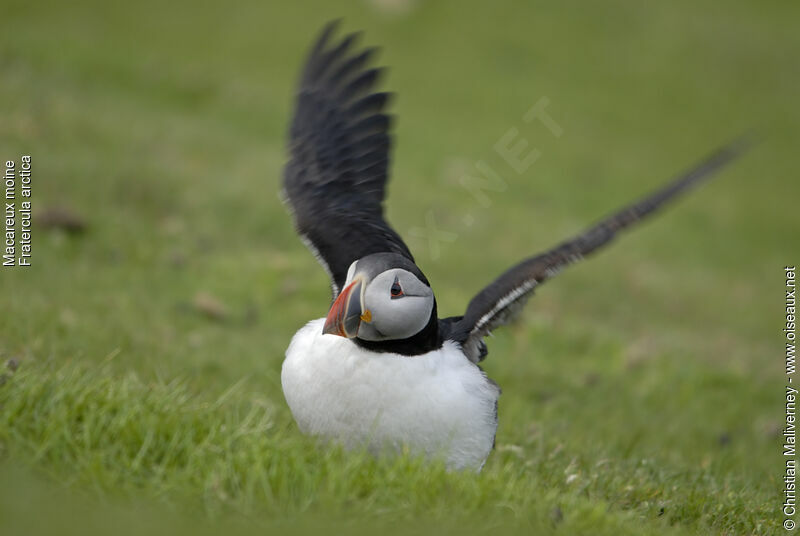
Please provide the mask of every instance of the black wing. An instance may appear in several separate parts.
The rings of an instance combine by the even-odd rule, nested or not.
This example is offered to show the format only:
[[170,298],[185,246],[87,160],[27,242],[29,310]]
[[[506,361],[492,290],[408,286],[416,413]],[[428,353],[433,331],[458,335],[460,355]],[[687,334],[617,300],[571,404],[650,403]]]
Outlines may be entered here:
[[567,266],[578,261],[613,240],[618,232],[636,223],[657,210],[669,201],[705,180],[745,150],[750,144],[749,138],[742,138],[719,150],[697,166],[654,193],[606,218],[576,237],[570,239],[545,252],[529,258],[509,269],[475,296],[470,302],[463,317],[444,320],[449,332],[448,338],[460,342],[468,358],[474,362],[481,361],[487,352],[483,338],[496,328],[511,321],[522,308],[537,286],[554,276]]
[[390,94],[373,91],[381,71],[366,66],[375,49],[366,49],[357,53],[350,51],[358,35],[352,33],[337,43],[330,42],[337,23],[330,23],[325,28],[309,55],[300,80],[294,117],[289,134],[290,159],[284,170],[284,196],[291,208],[298,233],[329,274],[335,298],[345,281],[348,268],[353,261],[372,253],[395,252],[414,260],[405,243],[383,218],[382,202],[385,196],[390,145],[390,117],[384,113]]

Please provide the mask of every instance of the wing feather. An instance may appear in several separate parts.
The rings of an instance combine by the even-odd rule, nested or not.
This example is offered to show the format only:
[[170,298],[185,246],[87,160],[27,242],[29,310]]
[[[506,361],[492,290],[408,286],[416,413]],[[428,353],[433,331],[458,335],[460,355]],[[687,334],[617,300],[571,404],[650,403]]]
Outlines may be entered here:
[[300,79],[294,116],[289,133],[289,160],[284,170],[284,198],[290,207],[298,233],[330,276],[334,298],[345,281],[348,268],[353,261],[373,253],[395,252],[414,260],[406,244],[384,219],[382,203],[385,197],[391,146],[391,118],[385,111],[390,101],[390,93],[374,91],[383,71],[379,68],[369,68],[368,64],[376,49],[370,48],[352,53],[359,34],[350,34],[337,43],[333,43],[336,22],[325,27],[310,52]]
[[618,233],[653,213],[670,201],[707,179],[744,151],[751,143],[750,137],[743,137],[715,152],[698,165],[655,192],[607,217],[577,236],[567,240],[547,251],[529,258],[512,267],[483,289],[471,300],[463,317],[451,319],[450,338],[459,341],[468,357],[475,362],[480,361],[487,353],[483,338],[493,330],[511,321],[522,308],[537,287],[560,272],[564,268],[580,260],[612,241]]

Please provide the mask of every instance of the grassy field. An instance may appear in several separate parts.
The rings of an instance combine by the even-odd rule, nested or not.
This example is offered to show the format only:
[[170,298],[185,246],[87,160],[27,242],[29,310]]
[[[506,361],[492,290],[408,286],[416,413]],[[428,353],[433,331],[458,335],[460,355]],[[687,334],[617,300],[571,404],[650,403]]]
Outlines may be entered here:
[[[562,534],[773,534],[779,531],[783,463],[781,455],[783,265],[799,261],[796,153],[800,134],[799,5],[786,1],[641,3],[401,2],[207,4],[139,2],[123,8],[108,2],[4,2],[0,17],[0,161],[32,154],[34,210],[41,220],[59,206],[86,224],[82,234],[34,224],[32,268],[0,268],[0,363],[15,359],[0,380],[0,532],[4,534],[213,534],[279,530],[289,533],[334,526],[384,532],[439,529],[461,534],[491,530]],[[327,277],[296,237],[277,194],[294,81],[308,45],[324,21],[343,15],[345,29],[365,29],[365,43],[381,45],[398,116],[388,214],[435,288],[441,315],[460,314],[471,296],[510,264],[558,241],[686,168],[715,147],[754,127],[764,141],[716,180],[590,261],[569,270],[539,290],[520,322],[495,334],[484,369],[503,387],[497,448],[481,475],[451,473],[411,457],[384,459],[320,448],[297,431],[280,390],[280,366],[290,338],[307,320],[324,316],[330,301]],[[542,155],[526,172],[517,174],[494,150],[495,142],[514,127]],[[458,181],[477,161],[489,162],[508,185],[480,203]],[[562,136],[522,116],[543,97]],[[450,235],[436,250],[423,238],[426,219]]]

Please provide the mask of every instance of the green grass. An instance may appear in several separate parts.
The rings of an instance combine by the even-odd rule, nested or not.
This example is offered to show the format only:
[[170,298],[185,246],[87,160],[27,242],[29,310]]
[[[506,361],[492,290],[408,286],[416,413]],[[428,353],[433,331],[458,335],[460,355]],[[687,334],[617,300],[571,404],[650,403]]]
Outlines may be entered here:
[[[4,534],[130,532],[191,533],[317,530],[335,524],[354,530],[426,531],[434,525],[456,533],[496,530],[562,534],[770,534],[779,531],[782,476],[779,433],[782,401],[781,310],[783,264],[797,262],[796,149],[800,132],[797,7],[788,2],[559,3],[545,6],[509,2],[413,3],[409,12],[384,11],[367,2],[274,6],[254,1],[233,6],[143,2],[123,8],[100,2],[44,3],[5,1],[0,20],[0,160],[33,155],[35,209],[65,205],[87,221],[81,236],[35,227],[33,268],[0,270],[0,359],[21,362],[0,387],[0,520]],[[296,237],[277,194],[293,85],[308,43],[326,20],[342,15],[347,29],[366,29],[365,42],[381,45],[398,116],[388,215],[433,283],[442,315],[459,314],[475,291],[518,259],[551,245],[687,167],[711,149],[754,126],[764,142],[712,183],[588,262],[572,268],[538,291],[520,322],[495,334],[484,369],[503,387],[497,448],[480,475],[450,473],[412,457],[378,459],[319,447],[296,430],[280,389],[280,365],[289,339],[307,320],[324,315],[330,299],[326,277]],[[509,186],[482,207],[457,181],[478,160],[489,162]],[[512,126],[543,154],[527,172],[517,175],[492,149]],[[439,227],[457,236],[436,257],[413,231],[431,210]],[[565,134],[558,138],[522,115],[543,96]],[[227,311],[221,319],[208,318],[195,304],[200,293],[212,295]]]

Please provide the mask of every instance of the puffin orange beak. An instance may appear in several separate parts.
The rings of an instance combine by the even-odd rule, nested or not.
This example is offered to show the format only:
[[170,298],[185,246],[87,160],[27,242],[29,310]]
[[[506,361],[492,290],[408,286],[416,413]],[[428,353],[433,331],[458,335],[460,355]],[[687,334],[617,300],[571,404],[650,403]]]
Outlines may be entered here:
[[356,337],[362,320],[371,321],[371,315],[369,311],[363,311],[362,302],[362,293],[363,283],[361,279],[357,279],[345,287],[333,303],[326,318],[322,333],[336,335],[348,338]]

